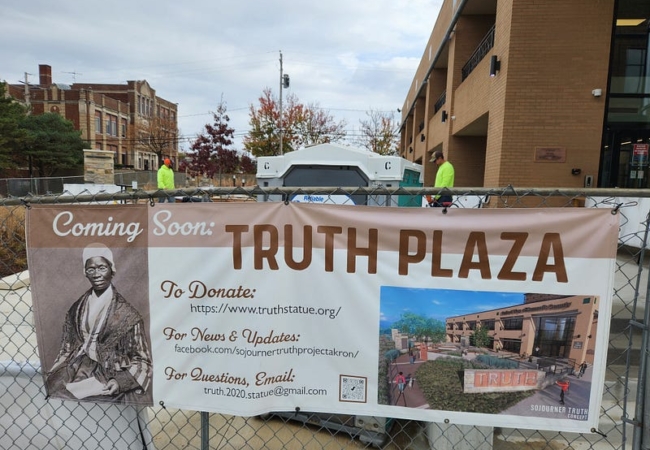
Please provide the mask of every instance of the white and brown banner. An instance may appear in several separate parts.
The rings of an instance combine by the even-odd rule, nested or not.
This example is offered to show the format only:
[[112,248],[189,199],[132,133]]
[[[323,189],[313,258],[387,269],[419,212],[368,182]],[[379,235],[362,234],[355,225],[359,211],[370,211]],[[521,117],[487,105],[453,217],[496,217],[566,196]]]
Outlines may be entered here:
[[84,206],[33,206],[28,213],[28,254],[40,354],[50,396],[78,400],[150,404],[247,416],[273,411],[312,411],[454,423],[587,432],[597,426],[603,384],[619,218],[609,210],[576,208],[450,210],[285,203],[177,204]]

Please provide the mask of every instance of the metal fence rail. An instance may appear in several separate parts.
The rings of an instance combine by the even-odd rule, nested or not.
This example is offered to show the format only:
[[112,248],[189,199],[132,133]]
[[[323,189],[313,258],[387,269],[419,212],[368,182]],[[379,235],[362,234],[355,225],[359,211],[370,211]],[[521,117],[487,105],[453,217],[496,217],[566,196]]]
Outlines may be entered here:
[[[58,448],[101,449],[332,449],[383,448],[393,450],[448,449],[646,449],[650,448],[650,390],[648,384],[649,335],[647,326],[650,316],[648,278],[648,207],[649,190],[556,189],[508,188],[455,189],[447,192],[456,196],[452,208],[615,207],[621,215],[621,222],[605,383],[598,429],[591,434],[434,424],[403,420],[386,422],[379,419],[308,413],[298,411],[261,417],[242,417],[166,408],[162,404],[149,408],[106,406],[46,399],[37,351],[28,271],[25,254],[25,210],[29,205],[63,203],[92,204],[154,203],[158,197],[173,196],[179,201],[289,201],[294,194],[317,194],[321,196],[348,196],[380,207],[401,204],[420,205],[422,195],[439,193],[436,189],[410,188],[281,188],[267,189],[251,188],[186,189],[168,192],[137,190],[113,194],[47,195],[0,199],[0,449],[53,449]],[[88,425],[87,417],[94,418],[92,427]]]

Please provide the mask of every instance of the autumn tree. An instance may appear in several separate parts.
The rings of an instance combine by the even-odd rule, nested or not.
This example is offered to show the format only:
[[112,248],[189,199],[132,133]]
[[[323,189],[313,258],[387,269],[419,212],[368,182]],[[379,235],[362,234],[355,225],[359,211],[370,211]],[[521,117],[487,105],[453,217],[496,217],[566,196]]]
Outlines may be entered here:
[[18,158],[24,165],[28,165],[31,171],[35,169],[39,177],[48,177],[54,175],[58,169],[71,168],[77,167],[83,163],[83,151],[85,144],[81,137],[81,131],[75,129],[73,123],[65,119],[56,113],[46,113],[41,115],[28,115],[22,120],[20,127],[26,131],[28,138],[22,144]]
[[282,114],[282,153],[280,149],[280,113],[279,102],[273,96],[270,88],[265,88],[257,106],[250,104],[250,131],[244,138],[244,148],[255,156],[273,156],[293,151],[302,146],[342,140],[345,136],[345,121],[337,122],[327,111],[320,108],[315,104],[304,106],[294,94],[289,94],[283,103]]
[[371,151],[383,155],[396,155],[398,151],[398,126],[392,113],[375,110],[366,111],[367,120],[359,120],[361,125],[360,132],[361,134],[357,141],[358,145]]
[[[259,98],[259,106],[256,108],[252,103],[249,107],[249,120],[250,130],[243,140],[244,148],[249,152],[255,156],[274,156],[280,154],[279,145],[280,137],[278,128],[280,115],[278,103],[273,99],[271,88],[266,88],[263,93]],[[292,151],[290,131],[285,125],[283,133],[283,152]],[[295,96],[290,94],[287,99],[286,108],[290,111],[294,106],[295,100]]]
[[216,174],[234,173],[239,169],[240,161],[236,150],[232,148],[235,130],[229,125],[230,118],[227,114],[226,106],[222,99],[213,115],[213,123],[204,125],[204,133],[197,136],[180,167],[181,170],[186,170],[193,176],[204,176],[212,179]]
[[336,122],[331,114],[327,111],[323,109],[315,102],[304,107],[301,104],[298,112],[298,116],[295,121],[295,134],[297,143],[301,146],[305,146],[339,141],[346,137],[345,129],[346,123],[345,121]]
[[155,115],[144,118],[137,122],[134,128],[134,134],[133,138],[139,150],[145,152],[150,152],[156,154],[159,163],[166,157],[173,157],[177,147],[178,130],[176,121],[169,115]]
[[257,162],[246,154],[242,154],[240,158],[240,169],[242,173],[249,174],[257,174]]

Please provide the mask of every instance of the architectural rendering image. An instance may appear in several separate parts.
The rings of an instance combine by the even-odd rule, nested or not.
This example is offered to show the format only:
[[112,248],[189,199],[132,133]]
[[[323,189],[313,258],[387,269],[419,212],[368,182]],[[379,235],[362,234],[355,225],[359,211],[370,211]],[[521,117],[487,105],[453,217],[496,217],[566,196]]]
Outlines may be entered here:
[[[598,321],[598,297],[588,296],[505,293],[383,287],[381,300],[380,349],[380,383],[384,381],[384,390],[380,390],[380,398],[389,405],[491,414],[506,414],[586,420]],[[566,394],[570,386],[571,396]]]

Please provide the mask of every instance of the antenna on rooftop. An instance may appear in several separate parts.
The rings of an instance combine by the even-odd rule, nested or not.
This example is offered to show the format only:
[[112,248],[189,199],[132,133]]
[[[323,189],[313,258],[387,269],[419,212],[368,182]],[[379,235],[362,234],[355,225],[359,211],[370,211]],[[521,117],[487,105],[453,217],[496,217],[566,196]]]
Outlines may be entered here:
[[73,76],[73,83],[77,82],[76,81],[76,76],[79,75],[84,75],[81,73],[77,72],[73,70],[74,71],[68,72],[64,72],[62,73],[72,74]]

